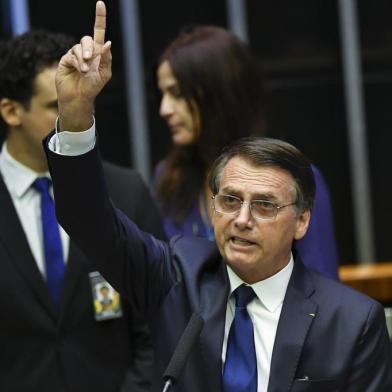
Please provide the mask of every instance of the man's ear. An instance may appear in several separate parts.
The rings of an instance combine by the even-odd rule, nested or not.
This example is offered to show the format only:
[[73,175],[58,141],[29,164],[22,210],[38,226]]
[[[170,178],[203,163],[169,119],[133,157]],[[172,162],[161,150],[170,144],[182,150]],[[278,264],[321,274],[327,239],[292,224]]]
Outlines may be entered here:
[[16,127],[21,125],[23,111],[25,110],[22,104],[16,101],[6,98],[0,99],[0,113],[5,123],[10,127]]
[[307,231],[309,225],[311,214],[310,210],[306,210],[298,217],[296,231],[294,237],[295,240],[299,240],[299,239],[303,238]]

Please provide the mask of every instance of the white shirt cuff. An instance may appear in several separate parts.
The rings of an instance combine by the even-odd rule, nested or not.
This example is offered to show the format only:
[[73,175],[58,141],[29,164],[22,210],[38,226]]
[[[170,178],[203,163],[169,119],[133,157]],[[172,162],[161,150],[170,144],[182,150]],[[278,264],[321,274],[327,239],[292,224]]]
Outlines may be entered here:
[[58,118],[56,119],[55,134],[49,139],[49,149],[54,152],[60,155],[75,156],[84,154],[88,152],[94,148],[96,140],[95,131],[95,118],[93,118],[93,124],[88,130],[80,132],[72,132],[66,131],[58,132]]

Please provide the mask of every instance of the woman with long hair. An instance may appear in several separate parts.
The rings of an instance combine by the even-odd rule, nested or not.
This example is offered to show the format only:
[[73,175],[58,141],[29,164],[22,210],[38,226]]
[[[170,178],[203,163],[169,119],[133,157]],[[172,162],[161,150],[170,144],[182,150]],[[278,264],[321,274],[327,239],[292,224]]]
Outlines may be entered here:
[[[166,233],[169,238],[176,234],[194,235],[213,239],[213,232],[209,218],[211,196],[208,192],[206,182],[209,168],[224,146],[241,137],[252,135],[263,135],[265,131],[261,75],[257,61],[246,44],[223,28],[212,26],[202,26],[181,33],[165,50],[159,60],[157,70],[157,85],[162,94],[160,106],[160,114],[165,120],[171,132],[173,144],[172,149],[156,169],[153,183],[154,191],[163,216]],[[326,275],[337,278],[337,254],[328,189],[319,171],[313,167],[317,186],[315,207],[309,231],[312,241],[305,240],[309,233],[298,244],[303,261]]]

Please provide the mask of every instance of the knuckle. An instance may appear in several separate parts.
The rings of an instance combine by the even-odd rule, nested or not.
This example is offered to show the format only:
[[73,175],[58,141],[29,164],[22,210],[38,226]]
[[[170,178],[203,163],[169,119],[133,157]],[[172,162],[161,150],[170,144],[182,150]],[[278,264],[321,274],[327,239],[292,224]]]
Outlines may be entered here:
[[81,46],[80,44],[75,44],[71,49],[72,53],[76,53],[80,50]]

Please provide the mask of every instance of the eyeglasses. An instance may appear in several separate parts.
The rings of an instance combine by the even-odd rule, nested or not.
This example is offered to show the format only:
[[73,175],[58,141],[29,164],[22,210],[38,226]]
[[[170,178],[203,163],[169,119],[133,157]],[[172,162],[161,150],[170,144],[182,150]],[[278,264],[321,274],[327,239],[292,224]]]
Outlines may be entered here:
[[284,205],[279,206],[274,203],[270,201],[264,200],[252,200],[249,202],[244,201],[237,197],[231,195],[217,194],[212,197],[212,203],[213,209],[217,212],[224,214],[238,214],[244,204],[248,204],[253,218],[263,220],[274,219],[282,208],[297,204],[295,203],[291,203]]

